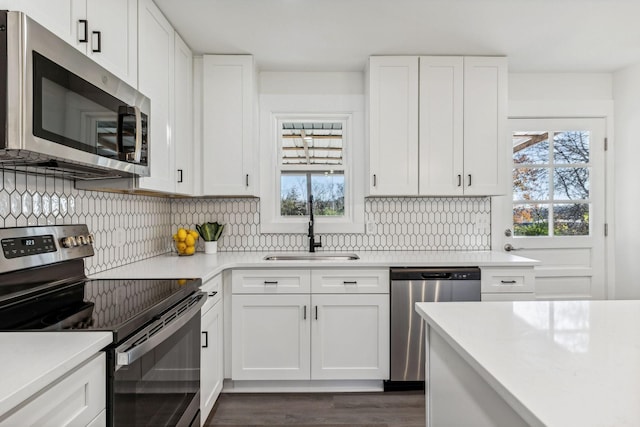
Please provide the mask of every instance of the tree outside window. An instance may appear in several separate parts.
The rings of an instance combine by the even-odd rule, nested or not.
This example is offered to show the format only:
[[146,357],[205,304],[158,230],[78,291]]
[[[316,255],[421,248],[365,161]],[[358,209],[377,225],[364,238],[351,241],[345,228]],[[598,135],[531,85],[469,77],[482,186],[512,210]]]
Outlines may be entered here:
[[513,132],[513,228],[515,236],[579,236],[590,235],[589,216],[590,211],[589,176],[590,132],[570,130],[571,131]]

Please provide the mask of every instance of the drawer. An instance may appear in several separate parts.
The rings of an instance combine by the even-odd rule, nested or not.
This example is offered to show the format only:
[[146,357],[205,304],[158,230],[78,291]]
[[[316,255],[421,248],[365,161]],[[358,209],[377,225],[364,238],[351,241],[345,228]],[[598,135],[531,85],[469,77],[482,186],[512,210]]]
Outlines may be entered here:
[[100,353],[92,359],[74,370],[48,388],[29,399],[8,417],[0,420],[0,426],[85,426],[94,421],[105,408],[106,404],[106,359],[104,353]]
[[384,294],[389,293],[389,269],[313,269],[311,273],[312,293],[328,293],[337,294],[346,293],[350,294],[361,293],[373,294],[377,293]]
[[289,269],[258,269],[254,270],[232,270],[232,294],[276,294],[299,293],[309,293],[311,288],[310,285],[310,270]]
[[519,292],[528,292],[533,293],[534,289],[535,279],[533,267],[527,268],[481,268],[481,293],[499,293],[506,292],[510,293]]

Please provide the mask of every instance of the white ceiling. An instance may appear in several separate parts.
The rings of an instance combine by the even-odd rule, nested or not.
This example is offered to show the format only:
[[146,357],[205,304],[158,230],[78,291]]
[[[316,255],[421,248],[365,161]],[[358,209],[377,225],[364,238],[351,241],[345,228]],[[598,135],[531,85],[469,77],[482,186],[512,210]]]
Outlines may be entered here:
[[519,72],[610,72],[632,64],[640,63],[640,0],[154,0],[195,53],[252,54],[260,70],[277,71],[361,71],[369,55],[412,54],[505,55],[509,57],[509,70]]

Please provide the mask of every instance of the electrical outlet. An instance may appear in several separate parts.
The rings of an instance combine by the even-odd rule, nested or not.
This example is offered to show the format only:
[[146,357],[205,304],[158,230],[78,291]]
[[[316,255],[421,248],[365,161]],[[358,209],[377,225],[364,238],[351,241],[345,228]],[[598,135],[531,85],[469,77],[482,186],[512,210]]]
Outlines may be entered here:
[[113,242],[116,247],[121,247],[124,245],[125,239],[125,230],[122,228],[117,228],[113,237]]
[[474,221],[474,233],[488,233],[490,230],[490,219],[489,214],[476,214]]
[[371,221],[366,223],[366,233],[368,234],[372,234],[376,232],[376,223]]

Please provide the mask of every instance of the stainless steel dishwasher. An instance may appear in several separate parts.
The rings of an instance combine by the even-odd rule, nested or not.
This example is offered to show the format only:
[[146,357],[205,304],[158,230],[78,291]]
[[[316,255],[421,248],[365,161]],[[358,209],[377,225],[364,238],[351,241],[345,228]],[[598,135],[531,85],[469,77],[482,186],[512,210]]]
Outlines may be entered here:
[[390,380],[385,385],[386,390],[423,387],[425,378],[424,371],[425,367],[424,322],[416,312],[414,306],[418,302],[481,301],[480,269],[472,267],[453,268],[391,268],[390,273],[391,288],[390,292],[391,328]]

